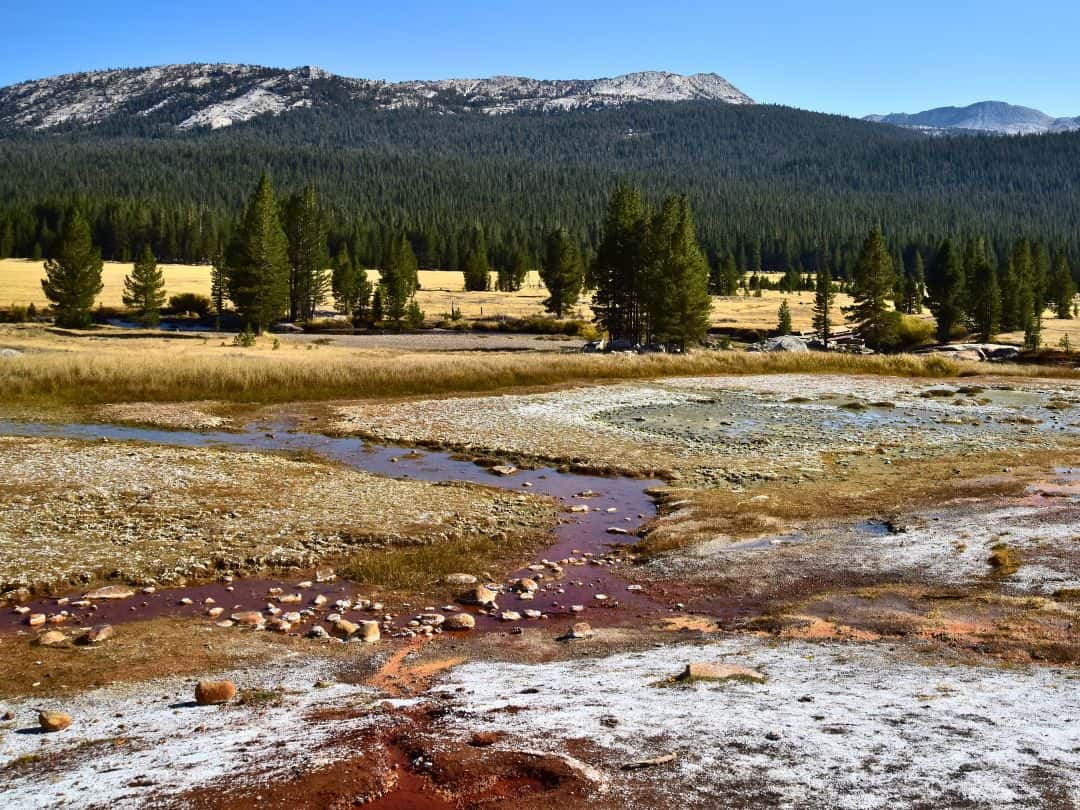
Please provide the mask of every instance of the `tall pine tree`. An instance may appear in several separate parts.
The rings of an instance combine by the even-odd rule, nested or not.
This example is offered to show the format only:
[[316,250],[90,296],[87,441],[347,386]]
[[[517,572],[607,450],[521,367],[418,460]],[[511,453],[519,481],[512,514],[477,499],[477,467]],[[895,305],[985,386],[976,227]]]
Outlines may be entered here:
[[949,341],[954,329],[962,325],[965,315],[966,288],[962,258],[950,241],[946,239],[939,248],[933,262],[927,280],[928,305],[935,319],[938,340],[943,343]]
[[562,318],[572,306],[576,304],[583,285],[584,271],[579,249],[562,228],[554,228],[545,238],[544,251],[540,269],[540,277],[548,291],[548,298],[543,301],[545,309],[557,318]]
[[149,244],[145,244],[139,260],[135,262],[131,273],[124,278],[124,288],[122,294],[123,304],[134,311],[137,319],[147,327],[156,327],[160,320],[160,312],[166,300],[163,275]]
[[289,317],[291,321],[311,321],[317,309],[323,303],[330,288],[331,279],[328,270],[327,241],[327,229],[324,215],[319,207],[314,185],[309,185],[304,191],[291,197],[285,209],[285,223],[289,246],[290,273],[289,284]]
[[96,297],[102,290],[102,261],[100,251],[93,246],[89,225],[79,212],[74,212],[66,218],[54,251],[54,257],[45,263],[45,277],[41,282],[43,291],[55,310],[55,321],[58,326],[76,328],[89,326],[91,322],[90,312]]
[[887,346],[893,337],[891,333],[895,326],[895,319],[890,315],[889,302],[893,289],[893,270],[892,261],[880,228],[875,228],[865,241],[854,270],[851,293],[854,302],[845,311],[845,315],[855,330],[871,348],[882,348]]
[[816,285],[812,319],[813,328],[825,349],[828,349],[832,326],[832,316],[831,312],[835,297],[830,270],[826,264],[819,269]]
[[226,273],[228,294],[246,326],[258,333],[284,314],[289,302],[289,271],[288,242],[280,220],[278,207],[269,175],[264,173],[230,244],[226,259]]

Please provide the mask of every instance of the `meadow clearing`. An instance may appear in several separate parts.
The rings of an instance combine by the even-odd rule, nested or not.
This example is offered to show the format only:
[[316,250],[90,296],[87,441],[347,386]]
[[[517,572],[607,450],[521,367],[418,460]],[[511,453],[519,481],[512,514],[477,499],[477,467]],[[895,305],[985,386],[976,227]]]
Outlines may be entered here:
[[[429,325],[448,319],[452,310],[459,310],[465,320],[476,321],[500,317],[523,318],[543,315],[546,292],[536,270],[529,273],[521,290],[513,293],[494,291],[496,276],[491,274],[491,292],[466,292],[461,272],[444,270],[419,270],[421,288],[416,297]],[[791,311],[793,330],[808,334],[812,329],[813,293],[764,290],[760,296],[713,297],[710,324],[713,329],[755,330],[764,334],[776,328],[778,307],[786,299]],[[23,259],[0,259],[0,307],[34,305],[40,308],[48,305],[40,284],[44,264]],[[210,267],[205,265],[162,264],[168,296],[183,293],[195,293],[208,296],[210,291]],[[131,271],[131,264],[106,261],[103,273],[104,288],[98,299],[99,306],[122,308],[123,277]],[[1080,320],[1056,319],[1048,309],[1043,325],[1043,345],[1055,349],[1066,336],[1073,346],[1080,345]],[[844,322],[843,309],[851,304],[849,295],[837,294],[832,313],[838,329]],[[588,321],[592,315],[587,296],[569,316]],[[998,341],[1019,345],[1023,343],[1023,332],[999,334]],[[377,282],[378,270],[368,270],[369,280]],[[774,282],[781,275],[765,273]],[[922,317],[930,319],[929,311],[924,311]]]

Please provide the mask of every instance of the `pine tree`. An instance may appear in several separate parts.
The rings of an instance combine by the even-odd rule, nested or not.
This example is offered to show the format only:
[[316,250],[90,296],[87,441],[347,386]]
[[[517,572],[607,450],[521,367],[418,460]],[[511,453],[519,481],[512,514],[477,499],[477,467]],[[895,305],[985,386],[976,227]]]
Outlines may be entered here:
[[352,317],[355,305],[356,271],[346,243],[342,241],[332,262],[331,287],[336,309],[347,317]]
[[384,320],[383,293],[383,289],[381,283],[375,287],[372,298],[371,313],[373,323],[378,324]]
[[125,306],[134,310],[137,319],[147,327],[156,327],[160,320],[160,312],[166,300],[163,274],[149,245],[146,244],[138,261],[134,263],[132,272],[124,278],[124,287],[121,300]]
[[951,241],[947,240],[939,247],[927,279],[928,304],[936,322],[937,337],[940,342],[948,342],[951,338],[953,329],[961,325],[964,319],[966,289],[962,259],[957,250],[953,248]]
[[891,341],[896,319],[890,317],[889,303],[893,286],[893,272],[892,261],[880,228],[875,228],[865,241],[854,271],[851,295],[853,299],[852,306],[845,309],[845,315],[855,330],[871,348],[883,348]]
[[740,280],[740,275],[734,255],[729,253],[720,263],[719,272],[719,281],[717,293],[722,296],[733,296],[737,294]]
[[816,285],[812,320],[813,328],[821,341],[825,349],[828,349],[832,325],[832,316],[831,312],[835,297],[831,274],[827,265],[819,269]]
[[711,305],[708,289],[708,263],[698,243],[688,197],[668,197],[655,218],[647,239],[651,283],[646,302],[655,339],[681,351],[700,341],[707,332]]
[[777,333],[781,336],[792,334],[792,323],[791,312],[786,297],[782,302],[778,309],[778,320]]
[[381,305],[384,310],[386,318],[400,325],[408,313],[409,303],[417,288],[418,264],[410,243],[406,236],[402,235],[391,241],[384,267],[381,272],[379,287],[381,291]]
[[226,271],[228,294],[246,326],[258,333],[282,316],[289,302],[289,269],[288,242],[279,217],[278,208],[269,176],[264,173],[227,252]]
[[980,341],[991,342],[995,339],[1000,326],[1001,298],[996,271],[986,255],[985,244],[980,240],[969,249],[970,257],[965,263],[966,267],[965,273],[970,280],[970,298],[969,311]]
[[289,317],[291,321],[308,321],[313,319],[316,309],[324,302],[332,280],[327,271],[327,229],[324,216],[319,207],[314,185],[309,185],[304,191],[291,197],[285,208],[285,224],[289,247],[290,274],[289,281]]
[[646,245],[649,216],[639,189],[620,185],[611,196],[603,226],[602,238],[590,274],[596,292],[592,304],[596,321],[608,334],[611,340],[636,345],[643,343],[646,337],[646,312],[644,299],[647,287]]
[[471,231],[463,267],[465,291],[485,291],[489,289],[490,277],[489,259],[483,229],[479,226],[475,226]]
[[0,259],[12,257],[15,253],[15,241],[14,228],[10,220],[6,220],[0,233]]
[[1056,316],[1061,319],[1071,319],[1073,315],[1072,303],[1076,293],[1076,289],[1068,259],[1064,251],[1060,251],[1055,258],[1052,272],[1048,282],[1048,302],[1053,306]]
[[555,228],[545,237],[544,252],[540,270],[540,277],[548,291],[548,298],[543,301],[544,309],[561,319],[577,301],[583,285],[584,272],[579,250],[562,228]]
[[530,267],[530,260],[529,255],[524,248],[519,247],[515,250],[510,275],[510,291],[517,291],[521,290],[527,280]]
[[227,278],[223,257],[217,256],[213,260],[211,268],[211,301],[215,314],[215,331],[221,331],[221,318],[225,308],[225,303],[227,296]]
[[102,261],[100,251],[93,246],[89,225],[80,213],[74,212],[66,218],[54,251],[54,258],[45,262],[45,278],[41,283],[44,294],[52,303],[55,313],[55,321],[58,326],[76,328],[89,326],[91,322],[90,311],[96,297],[102,290]]

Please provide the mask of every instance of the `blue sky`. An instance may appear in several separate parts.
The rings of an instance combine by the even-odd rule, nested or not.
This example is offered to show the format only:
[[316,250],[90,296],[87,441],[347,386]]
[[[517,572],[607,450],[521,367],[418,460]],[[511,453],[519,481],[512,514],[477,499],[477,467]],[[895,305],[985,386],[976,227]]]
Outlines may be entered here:
[[818,0],[755,2],[528,2],[393,2],[319,2],[164,0],[158,2],[41,0],[10,4],[0,19],[0,84],[89,69],[198,61],[246,62],[278,66],[314,64],[340,74],[392,80],[509,74],[554,78],[593,77],[646,69],[720,73],[758,100],[850,115],[907,111],[994,98],[1040,108],[1055,116],[1080,115],[1080,3],[1076,0],[972,1]]

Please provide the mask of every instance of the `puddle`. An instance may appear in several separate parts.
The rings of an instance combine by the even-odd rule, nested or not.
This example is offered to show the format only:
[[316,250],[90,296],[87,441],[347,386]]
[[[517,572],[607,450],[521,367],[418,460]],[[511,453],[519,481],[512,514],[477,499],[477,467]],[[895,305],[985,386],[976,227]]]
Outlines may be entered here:
[[[286,424],[251,424],[239,432],[170,430],[102,424],[53,424],[0,420],[0,435],[140,442],[186,447],[202,447],[265,452],[307,452],[370,473],[391,477],[433,481],[469,482],[517,492],[550,496],[568,505],[588,505],[590,512],[567,513],[554,531],[553,544],[537,552],[534,561],[576,558],[585,564],[565,566],[561,580],[541,580],[542,589],[529,601],[507,593],[498,599],[500,610],[538,610],[551,617],[598,613],[610,615],[618,608],[655,613],[659,606],[642,592],[626,590],[628,584],[599,560],[607,551],[635,540],[633,532],[656,511],[653,501],[644,490],[663,485],[662,481],[563,473],[551,467],[521,470],[510,476],[500,476],[467,460],[442,452],[371,444],[362,439],[307,433]],[[300,592],[296,583],[315,578],[313,571],[281,577],[258,577],[161,590],[116,602],[98,602],[93,609],[58,605],[55,597],[27,603],[33,612],[54,613],[64,608],[72,614],[66,628],[159,617],[205,616],[208,598],[229,612],[266,609],[271,587],[302,595],[301,603],[281,606],[284,612],[304,610],[318,593],[327,597],[328,606],[338,599],[371,598],[373,589],[351,582],[319,583]],[[431,604],[389,605],[385,606],[398,622],[405,623]],[[477,616],[477,629],[504,630],[538,621],[504,622],[482,613]],[[26,628],[23,618],[8,611],[0,616],[0,632]],[[381,614],[348,613],[348,618],[381,618]],[[536,576],[527,569],[519,569],[510,578]],[[85,589],[66,594],[71,601],[79,600]],[[293,629],[302,630],[310,623],[306,621]],[[180,604],[182,598],[191,599],[192,605]],[[594,598],[599,594],[609,597],[604,602]],[[590,497],[576,497],[586,491]]]

